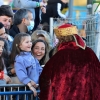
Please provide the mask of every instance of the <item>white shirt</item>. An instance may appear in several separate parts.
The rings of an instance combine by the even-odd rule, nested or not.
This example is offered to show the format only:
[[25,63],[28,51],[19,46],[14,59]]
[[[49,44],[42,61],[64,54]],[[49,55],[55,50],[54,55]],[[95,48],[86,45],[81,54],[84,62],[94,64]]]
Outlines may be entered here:
[[65,13],[67,14],[62,14],[61,9],[61,3],[57,3],[57,9],[58,15],[62,18],[66,19],[68,15],[68,12]]

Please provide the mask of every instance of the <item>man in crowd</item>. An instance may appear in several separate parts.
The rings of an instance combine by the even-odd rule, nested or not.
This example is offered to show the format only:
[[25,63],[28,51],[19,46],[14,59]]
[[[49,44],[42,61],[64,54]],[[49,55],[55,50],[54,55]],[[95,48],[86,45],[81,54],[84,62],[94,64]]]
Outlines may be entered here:
[[14,15],[14,23],[12,27],[9,32],[9,34],[13,37],[15,37],[15,35],[21,32],[27,33],[31,34],[31,31],[34,27],[34,19],[31,11],[27,9],[19,9]]
[[4,7],[5,6],[1,6],[0,9],[0,21],[4,26],[7,30],[9,30],[11,25],[12,17],[13,19],[13,14],[10,8],[6,6]]

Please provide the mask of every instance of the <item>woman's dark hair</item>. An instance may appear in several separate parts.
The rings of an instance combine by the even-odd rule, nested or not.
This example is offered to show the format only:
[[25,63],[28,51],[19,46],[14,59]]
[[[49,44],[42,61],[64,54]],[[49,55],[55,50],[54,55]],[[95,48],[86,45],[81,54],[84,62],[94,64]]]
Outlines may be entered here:
[[40,65],[44,65],[45,64],[45,60],[47,55],[46,54],[47,54],[47,50],[48,46],[46,42],[40,39],[33,41],[32,46],[32,51],[33,49],[36,44],[36,43],[41,42],[45,44],[45,53],[44,57],[39,61]]
[[17,55],[19,55],[21,51],[21,48],[20,50],[19,46],[22,40],[23,39],[28,36],[31,36],[29,34],[23,33],[18,33],[14,38],[14,39],[11,52],[10,59],[10,63],[12,63],[12,65],[15,61],[16,54]]
[[[1,54],[0,59],[0,71],[3,71],[4,69],[4,64],[3,59]],[[3,41],[5,44],[5,40],[4,39],[0,37],[0,41]]]

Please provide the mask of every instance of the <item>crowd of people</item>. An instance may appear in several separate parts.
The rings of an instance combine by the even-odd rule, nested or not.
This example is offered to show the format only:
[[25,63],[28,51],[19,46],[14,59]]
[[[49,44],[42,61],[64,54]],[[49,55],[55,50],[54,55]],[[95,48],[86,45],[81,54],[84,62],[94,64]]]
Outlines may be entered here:
[[[81,35],[77,33],[79,32],[76,26],[68,23],[65,24],[54,28],[55,37],[58,41],[57,43],[53,43],[53,42],[50,36],[49,27],[50,22],[49,21],[50,17],[67,19],[68,13],[68,0],[45,0],[41,1],[35,0],[13,0],[13,3],[15,3],[15,7],[20,8],[15,12],[13,12],[13,9],[8,5],[1,5],[0,8],[0,84],[25,84],[32,91],[33,91],[34,96],[37,96],[37,91],[35,90],[39,87],[41,92],[39,96],[40,100],[100,100],[100,95],[99,97],[100,89],[100,81],[99,77],[100,71],[100,66],[99,61],[94,52],[88,47],[86,45],[85,41],[84,41],[86,37],[85,30],[83,30]],[[56,44],[55,46],[51,44]]]

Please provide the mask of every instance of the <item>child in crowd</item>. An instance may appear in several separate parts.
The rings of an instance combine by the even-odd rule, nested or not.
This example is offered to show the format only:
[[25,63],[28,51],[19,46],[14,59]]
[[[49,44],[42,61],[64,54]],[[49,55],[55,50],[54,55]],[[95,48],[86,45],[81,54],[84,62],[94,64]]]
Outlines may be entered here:
[[38,95],[37,94],[35,87],[36,89],[38,85],[37,86],[39,78],[39,77],[42,71],[42,68],[41,68],[39,63],[38,60],[33,57],[31,53],[32,42],[31,41],[31,36],[25,33],[19,33],[21,34],[17,34],[14,39],[12,50],[12,58],[15,62],[14,65],[16,73],[20,81],[25,84],[28,85],[29,89],[33,91],[34,92],[34,96]]
[[32,52],[35,58],[36,57],[37,58],[41,66],[43,67],[43,65],[45,65],[48,59],[47,60],[48,56],[47,58],[48,54],[47,56],[47,50],[48,46],[46,42],[42,40],[38,39],[39,40],[35,40],[32,45]]
[[11,80],[9,76],[7,76],[7,73],[6,68],[4,62],[3,56],[3,52],[5,40],[1,37],[0,38],[0,84],[5,84],[10,82]]

